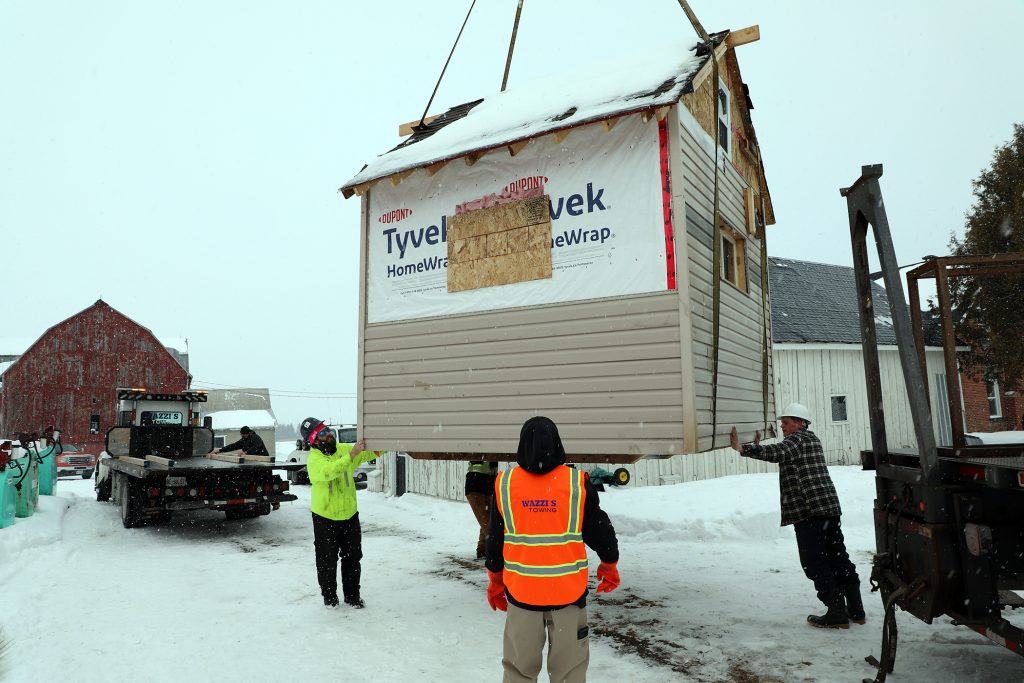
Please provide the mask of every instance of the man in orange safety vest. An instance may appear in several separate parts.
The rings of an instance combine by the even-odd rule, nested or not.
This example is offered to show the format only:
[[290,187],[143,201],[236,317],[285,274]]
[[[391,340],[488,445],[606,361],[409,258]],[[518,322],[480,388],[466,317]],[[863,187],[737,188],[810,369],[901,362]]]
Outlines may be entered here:
[[533,417],[522,426],[517,454],[518,467],[499,474],[495,484],[495,503],[491,509],[486,546],[486,564],[490,581],[487,593],[491,608],[507,611],[502,662],[505,683],[534,683],[541,671],[544,642],[548,639],[547,671],[551,681],[559,683],[580,683],[585,681],[589,658],[589,632],[586,609],[588,565],[585,544],[595,551],[601,561],[597,570],[597,593],[612,591],[619,586],[617,538],[613,527],[585,473],[564,465],[566,455],[555,424],[547,417]]

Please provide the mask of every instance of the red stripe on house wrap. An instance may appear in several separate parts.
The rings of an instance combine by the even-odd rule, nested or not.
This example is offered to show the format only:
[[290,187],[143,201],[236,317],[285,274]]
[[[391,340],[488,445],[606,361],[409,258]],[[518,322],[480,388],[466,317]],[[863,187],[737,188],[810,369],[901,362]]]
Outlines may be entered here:
[[667,289],[672,290],[676,289],[676,275],[674,245],[671,208],[672,202],[669,175],[669,154],[667,124],[667,119],[662,119],[658,124],[660,169],[666,254]]

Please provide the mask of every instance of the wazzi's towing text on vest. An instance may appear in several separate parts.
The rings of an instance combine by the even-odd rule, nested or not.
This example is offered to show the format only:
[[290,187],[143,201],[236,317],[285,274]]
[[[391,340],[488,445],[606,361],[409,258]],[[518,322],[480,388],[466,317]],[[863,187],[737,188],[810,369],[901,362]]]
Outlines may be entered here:
[[[404,259],[407,253],[412,257],[414,250],[424,245],[436,246],[447,241],[447,216],[442,216],[439,223],[428,226],[401,231],[398,227],[390,227],[381,232],[387,240],[387,253],[392,255],[397,248],[399,259]],[[585,196],[581,192],[549,201],[549,212],[552,221],[557,221],[564,213],[576,217],[606,209],[603,199],[604,188],[598,188],[595,193],[592,183],[587,183]],[[588,243],[602,244],[613,236],[610,227],[597,228],[578,228],[567,230],[552,238],[552,249]],[[388,264],[386,276],[390,278],[415,273],[420,273],[447,267],[447,256],[432,256],[407,265]]]

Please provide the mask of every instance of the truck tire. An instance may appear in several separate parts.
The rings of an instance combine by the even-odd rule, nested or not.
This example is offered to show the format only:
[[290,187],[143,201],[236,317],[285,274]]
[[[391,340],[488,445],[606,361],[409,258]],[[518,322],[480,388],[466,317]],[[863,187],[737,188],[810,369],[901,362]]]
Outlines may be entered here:
[[624,468],[617,468],[613,474],[616,486],[623,486],[628,484],[630,480],[630,474],[628,470]]
[[123,475],[119,480],[120,487],[118,494],[121,518],[124,528],[133,528],[143,526],[144,522],[143,493],[141,487]]

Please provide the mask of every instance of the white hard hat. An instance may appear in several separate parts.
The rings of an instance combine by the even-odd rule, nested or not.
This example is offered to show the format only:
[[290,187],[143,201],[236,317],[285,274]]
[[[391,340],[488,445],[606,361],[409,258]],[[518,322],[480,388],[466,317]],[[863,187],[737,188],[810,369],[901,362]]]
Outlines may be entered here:
[[801,403],[793,402],[786,406],[784,410],[780,413],[780,417],[791,417],[803,420],[809,424],[811,422],[809,409]]

